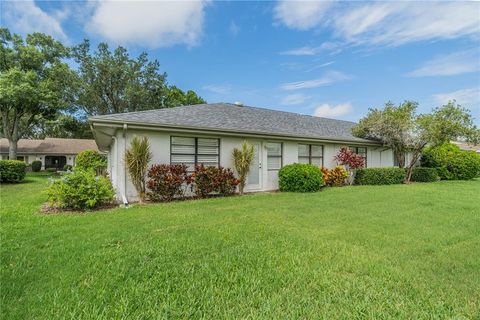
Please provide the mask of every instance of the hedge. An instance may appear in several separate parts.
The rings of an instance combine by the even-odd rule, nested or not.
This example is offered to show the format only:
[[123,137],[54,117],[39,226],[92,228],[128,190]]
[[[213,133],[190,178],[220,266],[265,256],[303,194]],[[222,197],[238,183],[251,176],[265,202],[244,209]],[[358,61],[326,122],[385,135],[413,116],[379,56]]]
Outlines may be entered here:
[[14,160],[0,160],[0,182],[18,182],[22,181],[25,177],[26,173],[26,165],[24,161]]
[[421,167],[415,167],[412,172],[411,181],[418,182],[434,182],[440,180],[440,176],[435,168]]
[[31,163],[32,171],[34,172],[38,172],[40,171],[42,166],[42,162],[40,160],[36,160]]
[[442,180],[468,180],[480,176],[480,155],[479,155],[472,151],[466,151],[462,150],[457,146],[449,143],[439,146],[428,148],[422,153],[421,163],[423,167],[437,168],[437,172]]
[[355,184],[360,185],[380,185],[399,184],[403,183],[406,174],[405,169],[401,168],[366,168],[364,169],[357,169],[355,176]]
[[295,163],[293,164],[287,165],[280,169],[279,174],[279,187],[280,191],[295,192],[314,192],[319,191],[323,183],[322,173],[318,167],[313,165],[307,164],[303,164]]

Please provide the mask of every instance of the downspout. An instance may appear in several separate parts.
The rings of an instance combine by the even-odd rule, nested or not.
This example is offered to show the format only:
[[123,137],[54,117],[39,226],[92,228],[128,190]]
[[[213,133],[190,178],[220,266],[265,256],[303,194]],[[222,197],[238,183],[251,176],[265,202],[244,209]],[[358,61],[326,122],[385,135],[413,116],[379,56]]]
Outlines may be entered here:
[[[125,206],[128,207],[127,190],[127,172],[126,165],[124,162],[124,173],[123,171],[124,179],[124,190],[122,195],[122,199],[124,203]],[[123,126],[123,130],[124,146],[124,150],[123,155],[125,155],[127,148],[127,129],[128,127],[126,123],[124,123]]]

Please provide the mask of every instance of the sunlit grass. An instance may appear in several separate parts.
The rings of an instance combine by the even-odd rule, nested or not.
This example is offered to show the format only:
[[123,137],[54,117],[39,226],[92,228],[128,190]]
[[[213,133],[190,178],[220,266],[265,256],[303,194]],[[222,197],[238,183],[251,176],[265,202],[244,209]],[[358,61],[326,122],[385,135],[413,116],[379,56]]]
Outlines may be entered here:
[[28,176],[28,183],[1,186],[1,319],[42,319],[65,318],[75,319],[230,318],[327,318],[479,318],[480,300],[480,181],[383,186],[334,188],[311,194],[274,193],[143,206],[83,214],[44,215],[38,211],[46,196],[41,193],[47,182],[45,176]]

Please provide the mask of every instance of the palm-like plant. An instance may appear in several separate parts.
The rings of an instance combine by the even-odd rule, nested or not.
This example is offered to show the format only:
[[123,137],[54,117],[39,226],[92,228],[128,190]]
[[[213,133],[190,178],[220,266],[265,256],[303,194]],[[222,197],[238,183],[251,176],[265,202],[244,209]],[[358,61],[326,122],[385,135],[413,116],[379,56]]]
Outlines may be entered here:
[[145,179],[147,172],[148,165],[152,157],[150,149],[150,145],[149,141],[147,137],[140,138],[138,137],[134,137],[131,142],[129,149],[125,151],[124,160],[129,174],[132,182],[137,191],[139,195],[140,202],[144,201],[146,193],[146,183]]
[[246,182],[247,175],[249,174],[251,164],[254,158],[255,153],[254,146],[246,141],[245,140],[242,144],[240,149],[234,148],[232,153],[233,163],[234,161],[234,166],[238,174],[240,182],[239,185],[239,193],[243,194],[244,189]]

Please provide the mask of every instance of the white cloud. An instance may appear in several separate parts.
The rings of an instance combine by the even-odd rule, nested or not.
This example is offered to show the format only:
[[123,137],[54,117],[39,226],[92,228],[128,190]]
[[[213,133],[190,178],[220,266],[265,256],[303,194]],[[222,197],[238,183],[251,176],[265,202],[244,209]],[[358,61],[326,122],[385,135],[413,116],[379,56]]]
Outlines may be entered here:
[[284,90],[294,90],[312,88],[329,85],[333,83],[346,80],[351,79],[351,77],[340,72],[336,71],[331,71],[326,73],[323,77],[315,79],[308,80],[288,83],[281,84],[281,88]]
[[302,94],[293,94],[285,96],[281,101],[281,104],[284,105],[296,105],[304,103],[309,97]]
[[221,85],[214,85],[213,84],[209,85],[203,86],[203,89],[217,94],[226,94],[230,93],[231,89],[229,86]]
[[57,39],[65,41],[68,39],[61,25],[61,21],[66,18],[66,14],[62,10],[54,12],[50,15],[37,6],[33,0],[26,0],[24,1],[3,1],[1,8],[5,11],[1,14],[4,21],[2,21],[2,25],[8,25],[11,31],[14,33],[26,34],[34,32],[41,32],[52,36]]
[[427,62],[422,66],[415,70],[408,73],[407,76],[414,77],[437,76],[445,76],[456,75],[480,71],[480,50],[476,49],[472,49],[470,50],[462,51],[447,55],[437,57]]
[[282,23],[289,27],[294,29],[305,30],[319,25],[322,21],[323,16],[332,4],[330,1],[279,1],[274,9],[274,16],[277,21]]
[[316,55],[318,52],[318,48],[314,47],[305,46],[305,47],[298,48],[280,52],[280,54],[284,55],[303,56],[307,56]]
[[342,104],[335,105],[325,104],[319,105],[315,110],[313,115],[319,117],[323,117],[336,118],[345,115],[349,113],[353,110],[351,103],[344,103]]
[[236,23],[232,20],[229,27],[230,33],[235,36],[239,33],[241,29],[240,28]]
[[201,38],[204,20],[204,11],[207,1],[180,1],[176,2],[152,1],[105,1],[98,4],[93,15],[86,26],[87,32],[121,44],[131,44],[153,48],[165,47],[177,44],[185,44],[189,46],[195,46]]
[[290,28],[304,30],[323,27],[332,29],[335,35],[351,44],[398,45],[415,41],[445,39],[449,39],[467,36],[478,37],[480,30],[479,16],[480,2],[447,2],[442,1],[432,2],[405,2],[397,1],[366,3],[358,2],[339,2],[334,5],[319,6],[316,10],[312,10],[307,14],[307,8],[313,4],[298,1],[286,2],[282,1],[276,5],[274,12],[274,18]]
[[468,88],[446,93],[440,93],[432,95],[432,99],[438,106],[446,104],[449,101],[456,100],[456,102],[464,107],[471,109],[469,110],[480,112],[480,88]]

